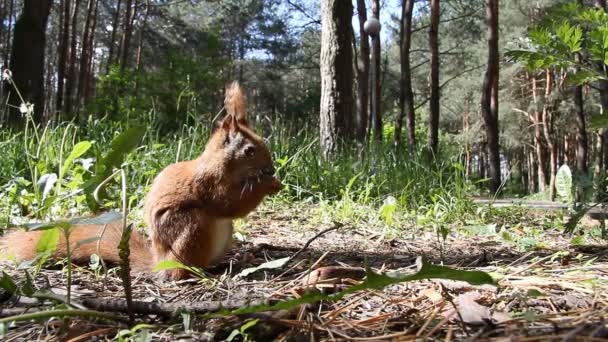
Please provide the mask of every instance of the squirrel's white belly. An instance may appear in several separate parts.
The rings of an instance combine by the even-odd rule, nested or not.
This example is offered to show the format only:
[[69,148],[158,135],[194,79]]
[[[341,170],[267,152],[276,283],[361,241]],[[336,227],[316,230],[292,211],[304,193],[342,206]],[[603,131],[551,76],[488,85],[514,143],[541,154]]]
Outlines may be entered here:
[[223,218],[225,219],[216,219],[211,230],[215,231],[214,238],[215,242],[211,244],[211,249],[210,258],[214,263],[222,259],[227,249],[230,245],[233,230],[232,219]]

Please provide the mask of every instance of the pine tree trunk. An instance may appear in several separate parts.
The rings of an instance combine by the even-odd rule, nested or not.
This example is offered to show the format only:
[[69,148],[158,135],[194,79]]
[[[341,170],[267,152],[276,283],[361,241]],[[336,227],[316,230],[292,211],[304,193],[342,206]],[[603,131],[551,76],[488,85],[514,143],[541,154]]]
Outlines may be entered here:
[[573,94],[576,119],[576,166],[578,171],[584,175],[587,175],[588,171],[587,161],[588,155],[588,139],[586,129],[586,121],[584,109],[584,104],[582,86],[575,86],[573,90]]
[[77,79],[77,69],[76,65],[78,36],[77,38],[78,24],[78,10],[82,0],[75,0],[73,12],[71,14],[71,26],[70,49],[67,78],[66,81],[65,106],[65,112],[72,115],[72,117],[77,117],[76,113],[73,112],[73,103],[74,99],[75,83]]
[[91,97],[93,93],[93,86],[92,82],[94,81],[95,77],[93,70],[93,56],[95,48],[95,35],[97,23],[99,0],[95,0],[95,3],[90,35],[89,35],[87,60],[86,65],[86,75],[84,89],[84,103],[87,103]]
[[552,81],[552,71],[548,69],[546,72],[545,96],[542,113],[542,123],[543,131],[549,152],[550,160],[550,170],[549,193],[550,201],[555,201],[556,193],[555,185],[557,169],[557,144],[555,141],[554,126],[552,114],[552,108],[550,108],[550,101]]
[[543,123],[542,112],[538,110],[538,92],[537,81],[535,75],[532,75],[532,94],[534,107],[533,112],[529,117],[530,121],[534,128],[534,143],[537,159],[537,173],[538,179],[537,183],[539,192],[543,192],[546,190],[547,178],[545,170],[546,160],[546,156],[543,141],[543,134],[542,127]]
[[352,136],[352,132],[348,132],[348,128],[351,127],[353,103],[352,92],[353,73],[352,62],[352,46],[351,21],[353,9],[351,1],[333,0],[323,0],[321,7],[322,22],[320,66],[321,82],[320,127],[320,141],[324,157],[327,158],[338,151],[346,137]]
[[499,64],[498,37],[498,0],[486,0],[486,19],[488,30],[488,53],[487,68],[483,84],[483,89],[481,105],[483,119],[488,143],[489,173],[490,180],[489,189],[492,194],[496,194],[500,188],[501,180],[499,141],[498,98]]
[[14,0],[10,0],[8,8],[8,21],[4,47],[5,47],[3,54],[3,65],[5,66],[9,65],[9,60],[11,48],[11,29],[9,28],[13,27],[13,18],[14,4]]
[[[52,4],[52,0],[33,0],[24,2],[22,11],[14,26],[14,36],[10,62],[10,66],[15,84],[26,102],[34,104],[34,121],[42,122],[45,106],[45,94],[44,90],[46,27]],[[22,123],[21,114],[18,109],[13,108],[9,114],[9,124],[16,127]],[[16,92],[11,92],[8,103],[18,108],[21,102]]]
[[114,51],[116,43],[116,37],[119,21],[119,16],[122,0],[117,1],[116,9],[113,15],[112,24],[112,31],[110,39],[109,47],[108,58],[106,66],[106,74],[110,72],[110,68],[113,63],[114,65]]
[[430,0],[431,10],[431,22],[429,30],[430,62],[430,75],[429,124],[428,146],[429,156],[431,160],[436,157],[438,152],[438,138],[439,128],[440,106],[439,70],[438,32],[440,9],[439,0]]
[[62,9],[61,14],[62,29],[59,46],[58,57],[57,85],[56,108],[58,113],[62,112],[63,108],[64,90],[66,67],[67,59],[69,51],[70,18],[71,0],[63,0],[61,3]]
[[[372,37],[372,60],[371,62],[374,66],[373,79],[373,86],[372,90],[373,94],[372,99],[374,107],[373,114],[373,122],[374,140],[378,143],[382,141],[383,133],[381,102],[381,55],[380,32],[374,37]],[[379,0],[372,0],[372,12],[374,17],[378,19],[380,18],[380,7]]]
[[571,154],[570,149],[571,151],[571,138],[569,133],[566,133],[564,137],[564,164],[565,164],[570,166],[572,162]]
[[[469,111],[470,97],[465,98],[465,105],[463,113],[463,134],[466,136],[469,131],[470,125],[470,113]],[[471,147],[468,142],[465,145],[465,178],[469,179],[471,172]]]
[[369,83],[370,54],[369,37],[364,31],[364,24],[367,19],[365,0],[357,0],[357,9],[359,22],[360,44],[359,54],[357,64],[357,108],[356,127],[357,131],[356,135],[358,142],[362,147],[365,144],[367,128],[369,99],[369,91],[368,87]]
[[480,144],[479,159],[479,175],[480,179],[485,179],[486,177],[486,173],[487,167],[486,169],[487,151],[487,144],[485,141]]
[[412,20],[414,0],[403,0],[402,5],[402,13],[400,29],[400,63],[401,67],[400,82],[400,91],[399,102],[400,110],[397,116],[395,127],[395,145],[401,145],[402,125],[404,115],[407,119],[407,134],[410,151],[414,153],[416,144],[415,133],[415,121],[414,98],[412,86],[410,59]]
[[88,43],[92,43],[91,34],[91,28],[96,5],[96,0],[88,0],[86,18],[84,24],[84,29],[81,44],[80,64],[79,71],[78,84],[76,97],[77,101],[76,105],[78,110],[80,106],[85,104],[86,100],[84,96],[86,85],[86,81],[89,76],[88,73],[88,67],[89,55],[91,51]]
[[538,181],[537,172],[538,170],[537,165],[537,161],[535,157],[533,149],[529,148],[527,153],[528,165],[528,193],[531,194],[538,192]]
[[123,34],[121,42],[120,55],[120,61],[121,69],[127,68],[128,59],[130,51],[130,44],[132,33],[132,20],[134,12],[133,0],[127,0],[125,8],[125,15],[123,25]]
[[142,54],[144,38],[144,34],[146,27],[149,15],[150,7],[150,0],[146,0],[146,4],[144,17],[143,20],[142,25],[139,31],[138,42],[137,52],[136,59],[136,70],[139,71],[141,66],[142,60]]

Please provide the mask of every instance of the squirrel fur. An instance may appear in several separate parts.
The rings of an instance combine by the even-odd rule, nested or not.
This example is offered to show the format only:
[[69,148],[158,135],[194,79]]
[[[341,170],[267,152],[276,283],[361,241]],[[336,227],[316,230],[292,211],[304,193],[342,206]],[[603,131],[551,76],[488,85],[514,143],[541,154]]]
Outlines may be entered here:
[[[233,219],[245,216],[256,208],[265,196],[278,192],[283,186],[275,177],[271,155],[263,140],[248,125],[245,115],[246,108],[245,97],[239,84],[235,81],[227,88],[224,106],[227,113],[210,137],[201,155],[195,160],[179,162],[168,166],[157,175],[145,200],[144,214],[149,240],[133,230],[130,242],[130,263],[134,272],[149,272],[159,262],[165,260],[176,260],[186,265],[206,268],[221,260],[231,245]],[[70,245],[74,262],[86,262],[92,254],[98,253],[106,261],[116,263],[120,261],[117,248],[122,232],[122,225],[118,221],[105,227],[81,225],[73,227],[70,234]],[[0,239],[0,249],[19,260],[30,260],[36,256],[36,243],[43,232],[15,230]],[[188,270],[173,269],[159,272],[163,279],[182,279],[189,276]],[[65,241],[62,236],[56,252],[56,256],[65,256]],[[93,241],[79,245],[79,241]],[[92,242],[101,235],[101,240]]]

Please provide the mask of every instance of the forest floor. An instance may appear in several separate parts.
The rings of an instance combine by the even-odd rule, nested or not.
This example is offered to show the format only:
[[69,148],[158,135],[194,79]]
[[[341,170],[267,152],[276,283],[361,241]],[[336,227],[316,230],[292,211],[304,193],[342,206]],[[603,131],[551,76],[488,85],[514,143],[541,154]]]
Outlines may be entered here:
[[[444,244],[433,231],[412,228],[398,237],[387,239],[383,231],[367,224],[342,225],[316,238],[301,252],[302,247],[320,232],[334,226],[311,219],[309,206],[273,211],[259,211],[238,228],[245,234],[242,242],[236,242],[228,261],[214,270],[212,280],[193,279],[179,282],[163,282],[140,277],[132,279],[133,298],[140,307],[134,322],[150,324],[146,326],[126,323],[124,312],[119,318],[107,320],[77,317],[18,322],[8,326],[2,341],[47,340],[79,341],[108,338],[142,340],[223,340],[231,338],[260,341],[279,340],[350,340],[373,341],[400,340],[515,340],[522,341],[575,340],[598,341],[608,338],[608,247],[601,241],[576,245],[558,231],[546,227],[543,220],[530,216],[525,224],[542,230],[542,235],[534,248],[521,249],[521,245],[481,226],[453,226]],[[171,315],[171,310],[181,306],[192,307],[195,312],[213,311],[220,300],[227,308],[237,308],[258,301],[276,301],[301,296],[313,277],[322,276],[316,287],[329,292],[357,283],[362,277],[360,267],[367,264],[377,272],[416,273],[415,259],[421,254],[436,264],[489,272],[498,285],[475,286],[460,282],[444,280],[428,280],[391,285],[381,290],[365,290],[354,292],[337,301],[302,305],[293,310],[211,318],[183,312]],[[77,268],[74,273],[72,291],[73,301],[86,307],[114,311],[110,306],[122,303],[124,292],[120,278],[114,270],[104,277],[86,268]],[[0,317],[46,310],[50,303],[32,299],[3,296],[0,300]],[[60,268],[42,270],[34,284],[38,287],[50,286],[55,294],[66,295],[65,272]],[[244,261],[249,268],[271,260],[292,256],[301,251],[286,267],[262,270],[244,277],[238,276]],[[6,265],[0,265],[9,274],[22,279],[24,273]],[[520,234],[521,224],[506,228],[514,235]],[[309,272],[319,268],[325,272]]]

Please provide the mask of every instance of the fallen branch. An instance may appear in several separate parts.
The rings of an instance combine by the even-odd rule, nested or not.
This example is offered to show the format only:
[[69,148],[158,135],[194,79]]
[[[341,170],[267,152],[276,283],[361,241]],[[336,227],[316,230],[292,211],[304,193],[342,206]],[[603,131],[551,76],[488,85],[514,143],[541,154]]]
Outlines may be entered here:
[[[171,316],[180,311],[187,311],[196,314],[200,314],[211,313],[226,309],[233,310],[246,306],[253,305],[268,304],[262,301],[241,301],[217,302],[202,302],[192,305],[188,305],[184,303],[153,303],[138,301],[133,301],[131,308],[133,314],[168,316]],[[127,312],[128,308],[127,301],[116,299],[111,300],[90,298],[83,301],[83,305],[89,308],[100,311],[109,312]]]
[[116,315],[104,312],[88,310],[68,309],[62,310],[55,310],[41,311],[16,315],[3,318],[0,319],[0,324],[22,321],[45,319],[49,319],[53,317],[88,317],[117,321],[123,321],[124,319]]

